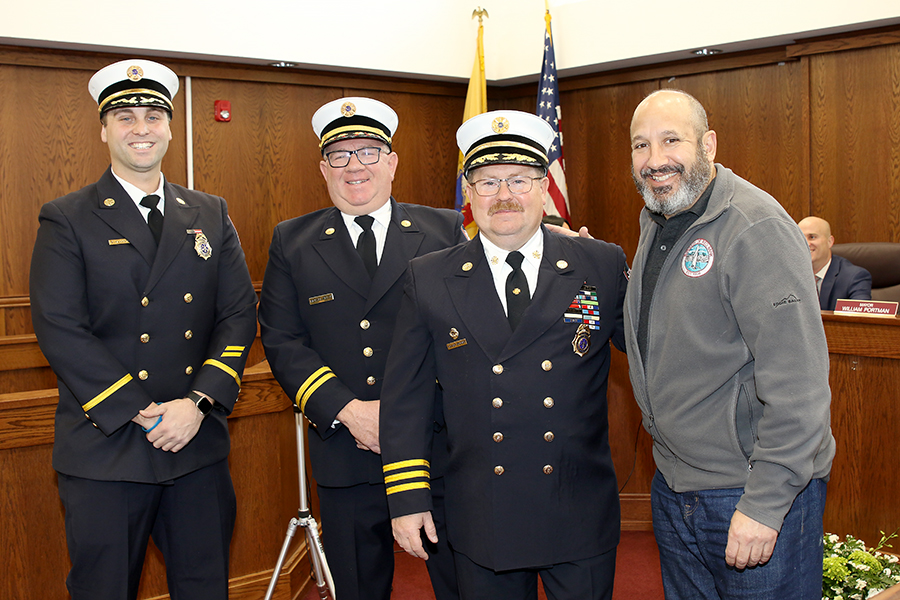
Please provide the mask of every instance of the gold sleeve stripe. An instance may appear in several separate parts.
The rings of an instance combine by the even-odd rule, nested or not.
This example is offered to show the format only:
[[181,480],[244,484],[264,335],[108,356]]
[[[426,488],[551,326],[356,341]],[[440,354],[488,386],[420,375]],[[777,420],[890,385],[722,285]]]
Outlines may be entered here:
[[312,394],[323,384],[330,379],[336,377],[329,367],[323,366],[310,375],[298,391],[295,397],[295,404],[300,407],[301,412],[305,412],[305,406]]
[[242,356],[242,352],[223,352],[220,357],[240,357]]
[[387,473],[389,471],[396,470],[409,467],[418,466],[430,468],[430,462],[424,459],[412,459],[410,460],[402,461],[389,464],[383,466],[383,472]]
[[411,471],[385,477],[385,483],[387,484],[406,479],[413,479],[421,477],[422,478],[430,479],[430,472],[425,470],[421,470],[417,471]]
[[243,352],[243,350],[247,347],[243,346],[226,346],[225,351],[234,351]]
[[127,374],[100,394],[82,406],[84,412],[86,412],[93,408],[117,391],[126,384],[132,380],[131,374]]
[[416,489],[430,489],[430,484],[430,481],[411,483],[388,487],[385,494],[390,495],[395,493],[408,491]]
[[217,360],[213,359],[208,359],[202,364],[206,365],[210,365],[218,368],[222,370],[229,375],[234,378],[238,386],[240,387],[241,383],[240,377],[234,369],[223,363]]

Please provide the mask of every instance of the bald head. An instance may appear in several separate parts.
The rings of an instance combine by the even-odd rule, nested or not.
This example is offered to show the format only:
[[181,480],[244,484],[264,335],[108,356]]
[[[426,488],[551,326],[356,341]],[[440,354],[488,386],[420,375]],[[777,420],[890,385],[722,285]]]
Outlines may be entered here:
[[823,219],[814,216],[810,216],[801,220],[798,225],[805,237],[810,250],[812,263],[814,272],[820,271],[832,258],[831,248],[834,242],[829,223]]
[[666,110],[670,112],[675,111],[681,112],[687,119],[697,139],[701,138],[709,130],[707,114],[701,103],[691,95],[680,90],[672,90],[666,89],[653,92],[647,96],[636,108],[633,116],[631,132],[634,136],[634,127],[635,121],[641,111],[655,111]]

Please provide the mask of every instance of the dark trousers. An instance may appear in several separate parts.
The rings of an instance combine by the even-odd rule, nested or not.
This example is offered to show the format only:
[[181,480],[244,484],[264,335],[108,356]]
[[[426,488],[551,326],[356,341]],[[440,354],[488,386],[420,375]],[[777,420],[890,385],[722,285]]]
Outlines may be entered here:
[[165,558],[168,587],[172,600],[227,600],[229,547],[236,516],[236,501],[227,459],[162,485],[125,482],[96,481],[58,474],[59,495],[65,510],[66,535],[72,566],[66,582],[72,600],[119,600],[136,598],[148,542],[151,536]]
[[460,591],[461,600],[538,600],[538,577],[542,583],[548,600],[612,600],[616,558],[616,548],[596,557],[544,567],[497,572],[477,564],[461,553],[456,553],[456,562]]
[[[361,484],[344,488],[318,487],[322,527],[322,541],[327,561],[334,580],[336,595],[341,600],[386,600],[390,599],[394,567],[394,542],[384,485]],[[459,598],[453,554],[448,546],[443,507],[443,478],[432,480],[433,516],[438,532],[439,543],[435,545],[425,541],[429,559],[426,563],[437,600],[455,600]]]

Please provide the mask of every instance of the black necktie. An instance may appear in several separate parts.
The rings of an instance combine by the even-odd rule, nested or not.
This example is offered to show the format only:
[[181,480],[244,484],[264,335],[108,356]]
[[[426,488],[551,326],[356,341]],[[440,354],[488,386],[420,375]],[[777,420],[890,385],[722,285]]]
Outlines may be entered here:
[[140,202],[141,205],[151,210],[148,216],[148,224],[155,240],[158,246],[160,240],[163,226],[163,216],[157,205],[160,199],[158,195],[147,195]]
[[373,277],[377,268],[376,247],[375,235],[372,229],[374,218],[369,215],[363,215],[355,217],[355,221],[363,230],[358,239],[356,247],[371,278]]
[[506,286],[507,308],[508,320],[513,331],[516,329],[522,318],[522,317],[530,302],[530,296],[528,283],[524,273],[520,267],[524,258],[520,252],[514,251],[507,255],[506,262],[512,266],[512,270],[507,279]]

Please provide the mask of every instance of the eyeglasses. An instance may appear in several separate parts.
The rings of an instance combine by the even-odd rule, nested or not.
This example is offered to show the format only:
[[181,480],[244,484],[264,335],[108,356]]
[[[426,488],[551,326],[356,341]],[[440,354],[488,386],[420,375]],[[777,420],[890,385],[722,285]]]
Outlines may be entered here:
[[325,156],[330,166],[334,168],[341,168],[345,167],[349,164],[351,156],[355,154],[360,163],[364,165],[376,164],[379,160],[382,149],[378,147],[363,147],[353,151],[343,150],[335,151],[326,153]]
[[471,183],[478,195],[485,197],[493,196],[498,194],[501,188],[501,183],[505,182],[510,193],[515,194],[523,194],[532,191],[534,180],[541,180],[545,177],[514,176],[506,179],[484,179]]

